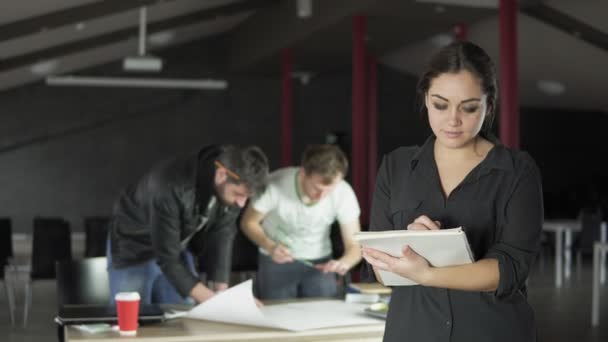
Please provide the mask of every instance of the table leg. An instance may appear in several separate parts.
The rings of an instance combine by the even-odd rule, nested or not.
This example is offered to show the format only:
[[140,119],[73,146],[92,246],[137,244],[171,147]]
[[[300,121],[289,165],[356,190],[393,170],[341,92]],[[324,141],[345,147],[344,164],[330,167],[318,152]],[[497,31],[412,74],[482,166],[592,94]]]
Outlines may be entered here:
[[562,284],[562,273],[563,269],[562,262],[563,254],[562,250],[563,244],[563,236],[562,231],[558,229],[555,232],[555,284],[556,288],[561,288]]
[[600,281],[599,277],[600,259],[600,243],[594,245],[593,254],[593,263],[592,267],[593,269],[592,292],[592,303],[591,324],[594,328],[599,325],[600,303]]
[[[601,284],[605,284],[606,280],[606,253],[601,253],[600,258],[600,280]],[[600,235],[600,239],[602,243],[606,243],[607,242],[608,234],[608,223],[604,220],[601,225]]]
[[567,281],[569,279],[571,275],[572,253],[572,232],[569,228],[564,231],[565,236],[564,247],[564,255],[565,261],[564,259],[565,266],[564,277]]

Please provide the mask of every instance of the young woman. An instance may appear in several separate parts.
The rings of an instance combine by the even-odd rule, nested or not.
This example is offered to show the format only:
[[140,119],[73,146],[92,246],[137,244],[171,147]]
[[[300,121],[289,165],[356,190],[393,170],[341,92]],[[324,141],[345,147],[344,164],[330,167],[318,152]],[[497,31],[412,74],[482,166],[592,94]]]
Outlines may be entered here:
[[543,217],[543,210],[540,174],[532,158],[526,153],[508,149],[488,133],[497,101],[496,71],[489,57],[480,47],[468,42],[450,44],[436,54],[418,83],[418,94],[423,102],[433,134],[421,147],[402,147],[385,156],[379,171],[373,199],[370,228],[374,230],[405,229],[441,229],[463,226],[475,259],[472,264],[448,267],[433,267],[412,249],[404,245],[402,257],[394,257],[374,249],[364,248],[363,255],[379,281],[378,270],[386,270],[414,280],[421,285],[394,287],[383,341],[467,341],[534,341],[536,333],[533,312],[526,298],[526,282],[531,264],[537,252]]

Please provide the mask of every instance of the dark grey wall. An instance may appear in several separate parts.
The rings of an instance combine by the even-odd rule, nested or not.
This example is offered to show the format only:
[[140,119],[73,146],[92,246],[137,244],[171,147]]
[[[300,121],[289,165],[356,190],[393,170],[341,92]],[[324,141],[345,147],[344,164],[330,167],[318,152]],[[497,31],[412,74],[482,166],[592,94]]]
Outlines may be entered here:
[[[83,217],[90,215],[108,215],[111,211],[112,203],[122,187],[133,181],[158,160],[191,152],[208,143],[254,143],[260,145],[268,154],[273,165],[277,165],[279,150],[278,135],[279,83],[277,79],[229,77],[230,86],[228,91],[190,91],[94,88],[58,88],[37,84],[6,92],[0,94],[0,216],[11,216],[15,232],[30,232],[34,216],[60,216],[69,220],[74,231],[82,229]],[[167,56],[168,74],[194,78],[210,75],[204,69],[216,71],[220,69],[206,53],[214,43],[200,42],[183,47],[181,51]],[[105,75],[115,73],[119,68],[115,63],[82,73],[89,75]]]
[[[185,45],[164,54],[167,69],[159,77],[224,77],[231,84],[227,91],[198,91],[91,88],[59,88],[36,84],[0,93],[0,215],[13,218],[15,232],[30,232],[34,216],[60,216],[70,220],[74,231],[81,231],[84,216],[108,215],[119,191],[159,160],[191,152],[204,145],[212,143],[258,144],[266,151],[273,169],[280,165],[280,83],[277,76],[231,75],[226,72],[223,45],[219,38]],[[608,144],[602,138],[608,119],[605,113],[560,112],[534,109],[522,109],[522,149],[528,150],[537,161],[543,174],[547,209],[562,213],[577,206],[580,200],[564,201],[564,193],[596,188],[606,197],[606,176],[599,164]],[[351,76],[348,68],[344,71],[314,76],[308,84],[294,83],[294,129],[293,154],[295,164],[307,143],[324,143],[328,133],[338,133],[340,145],[349,153],[351,141]],[[414,100],[416,79],[380,65],[378,72],[378,158],[399,146],[422,144],[430,132],[425,117],[421,116]],[[120,75],[119,62],[81,72],[87,75]]]

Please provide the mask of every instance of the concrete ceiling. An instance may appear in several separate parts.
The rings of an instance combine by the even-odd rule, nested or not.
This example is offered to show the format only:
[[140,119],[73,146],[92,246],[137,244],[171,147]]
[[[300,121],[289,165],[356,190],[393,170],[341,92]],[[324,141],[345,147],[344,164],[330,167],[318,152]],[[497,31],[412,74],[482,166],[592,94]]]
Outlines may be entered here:
[[[71,73],[97,65],[118,60],[136,53],[137,39],[138,6],[147,5],[149,29],[151,50],[170,49],[185,42],[223,33],[230,48],[226,60],[235,72],[248,72],[278,75],[280,51],[286,47],[293,47],[296,68],[314,73],[350,69],[352,15],[360,13],[368,16],[368,48],[384,64],[415,76],[422,71],[428,58],[450,34],[455,24],[467,24],[469,39],[484,47],[498,62],[498,25],[496,0],[313,0],[313,16],[305,19],[297,17],[295,0],[134,0],[129,2],[104,0],[7,0],[0,3],[0,91],[38,81],[46,75],[32,73],[31,66],[39,62],[52,61],[56,64],[55,74]],[[518,16],[520,100],[523,105],[556,108],[570,108],[608,111],[608,99],[600,90],[608,88],[608,24],[605,17],[608,12],[608,1],[604,0],[521,0],[522,13]],[[561,96],[549,96],[540,91],[537,83],[541,80],[558,81],[566,87]],[[523,5],[537,5],[545,11],[526,11]],[[168,36],[173,38],[164,44],[158,42]]]

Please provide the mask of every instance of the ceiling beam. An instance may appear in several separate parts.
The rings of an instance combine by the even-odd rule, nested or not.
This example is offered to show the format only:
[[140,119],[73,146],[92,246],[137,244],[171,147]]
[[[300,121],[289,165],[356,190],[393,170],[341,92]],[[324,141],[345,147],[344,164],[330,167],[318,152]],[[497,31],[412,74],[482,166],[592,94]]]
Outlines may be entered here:
[[[134,26],[94,37],[61,45],[55,46],[42,50],[22,55],[17,56],[0,61],[0,72],[5,72],[14,69],[34,64],[38,62],[53,59],[91,49],[127,40],[137,35],[139,25],[135,24]],[[148,24],[148,32],[152,33],[202,22],[224,16],[229,16],[262,8],[277,2],[279,0],[246,0],[238,2],[216,7],[204,9],[199,11]]]
[[521,6],[520,9],[523,13],[575,37],[603,50],[608,52],[608,34],[601,31],[586,23],[560,11],[539,2],[533,5],[527,6]]
[[298,18],[296,8],[296,0],[284,0],[264,11],[258,12],[238,27],[232,35],[229,45],[230,49],[229,62],[230,69],[241,70],[277,53],[284,48],[292,46],[299,41],[304,39],[313,33],[336,23],[345,18],[359,13],[363,13],[377,1],[371,0],[324,1],[313,1],[312,16],[305,18]]
[[127,1],[106,0],[69,8],[13,22],[0,25],[0,41],[5,41],[22,37],[23,36],[34,34],[57,28],[122,12],[145,6],[153,5],[157,3],[174,1],[176,0],[135,0]]

